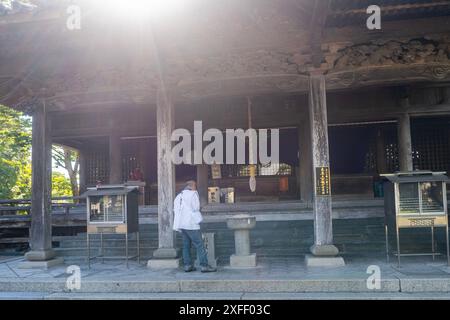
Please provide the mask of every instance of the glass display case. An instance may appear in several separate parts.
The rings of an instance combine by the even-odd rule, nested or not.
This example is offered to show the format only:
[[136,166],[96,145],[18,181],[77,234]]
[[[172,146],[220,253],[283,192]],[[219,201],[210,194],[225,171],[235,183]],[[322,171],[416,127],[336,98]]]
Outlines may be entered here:
[[399,208],[399,215],[411,215],[444,214],[444,193],[443,182],[438,182],[434,181],[432,182],[407,182],[398,184]]
[[[437,254],[435,248],[435,228],[440,227],[445,228],[446,238],[447,262],[450,263],[449,257],[448,224],[446,184],[448,179],[444,172],[418,171],[411,172],[401,172],[381,175],[387,179],[384,185],[385,216],[386,255],[389,260],[389,244],[393,240],[390,236],[395,235],[395,240],[397,249],[396,254],[400,266],[400,256],[423,255],[432,255],[433,260]],[[431,253],[418,253],[402,254],[400,251],[400,228],[429,228],[431,235]]]
[[[128,259],[133,258],[139,259],[139,231],[138,208],[138,202],[139,190],[137,186],[117,185],[102,185],[93,188],[89,188],[83,195],[86,199],[87,207],[87,246],[88,256],[87,258],[89,267],[91,260],[99,257],[103,259],[112,257],[105,257],[103,253],[104,234],[123,234],[125,237],[125,257],[128,265]],[[90,240],[95,235],[100,236],[100,255],[91,257]],[[135,234],[137,242],[137,255],[130,257],[129,254],[128,242],[130,234]]]
[[209,187],[208,190],[208,202],[209,204],[214,203],[220,203],[220,188],[216,187]]
[[235,193],[235,189],[233,187],[230,187],[226,188],[221,188],[220,191],[220,199],[221,203],[234,203],[235,201],[235,196],[234,198]]
[[89,204],[90,209],[89,212],[89,219],[90,223],[125,223],[125,196],[123,195],[114,195],[108,196],[94,196],[90,197]]

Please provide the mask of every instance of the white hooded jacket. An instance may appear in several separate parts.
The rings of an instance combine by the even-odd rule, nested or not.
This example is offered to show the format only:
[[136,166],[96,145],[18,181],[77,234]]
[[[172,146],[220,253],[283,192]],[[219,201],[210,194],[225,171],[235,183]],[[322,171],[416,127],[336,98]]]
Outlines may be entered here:
[[189,230],[200,230],[200,223],[203,219],[200,211],[200,207],[199,196],[197,191],[188,190],[184,190],[177,195],[174,201],[174,219],[173,230],[178,231],[182,229]]

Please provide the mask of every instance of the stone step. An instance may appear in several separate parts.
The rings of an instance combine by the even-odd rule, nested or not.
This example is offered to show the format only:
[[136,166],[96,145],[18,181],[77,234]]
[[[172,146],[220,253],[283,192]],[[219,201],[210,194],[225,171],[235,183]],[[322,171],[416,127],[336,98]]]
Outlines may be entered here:
[[[255,253],[259,256],[275,257],[290,256],[297,256],[309,253],[310,243],[305,243],[301,245],[296,244],[288,246],[283,246],[277,243],[266,243],[256,245],[252,242],[251,251]],[[384,254],[385,248],[384,242],[377,242],[369,244],[358,242],[353,243],[347,243],[338,245],[341,254],[351,254],[357,252],[368,252],[380,254]],[[60,256],[67,257],[71,255],[80,256],[85,256],[87,252],[85,240],[71,240],[69,241],[62,241],[56,251],[60,252]],[[125,248],[125,240],[113,239],[104,240],[105,255],[111,255],[115,256],[124,254]],[[222,260],[227,259],[234,253],[234,240],[224,243],[216,243],[216,257]],[[141,255],[146,256],[151,256],[153,251],[158,247],[158,241],[140,240]],[[100,240],[91,240],[91,249],[92,255],[96,255],[100,247]],[[136,249],[136,240],[129,240],[129,251],[133,253]],[[177,246],[179,248],[183,247],[181,241],[178,241]]]
[[[142,280],[82,280],[80,289],[76,293],[176,293],[180,292],[201,294],[238,292],[243,293],[288,293],[329,292],[334,293],[343,292],[372,292],[367,288],[366,279],[297,279],[269,280],[227,279],[220,280],[203,278],[204,279],[146,281]],[[0,280],[0,292],[47,292],[60,293],[67,292],[66,285],[66,278],[49,280],[32,280],[24,279],[20,281],[14,280]],[[386,279],[381,281],[381,288],[378,292],[400,292],[400,281],[396,279]],[[449,290],[441,285],[440,289]]]
[[[289,249],[290,248],[284,249],[277,248],[269,249],[265,248],[260,250],[252,250],[260,257],[297,257],[309,252],[307,250]],[[84,245],[83,247],[61,248],[55,248],[55,250],[60,257],[68,257],[72,256],[77,257],[83,257],[87,256],[87,249]],[[120,246],[114,247],[104,246],[104,256],[123,256],[125,253],[125,246]],[[151,246],[140,246],[140,252],[142,256],[152,256],[153,251],[157,249],[157,245]],[[235,252],[231,250],[225,251],[220,251],[216,249],[216,258],[223,260],[228,260],[230,256]],[[99,255],[100,251],[100,246],[91,247],[91,256]],[[137,253],[136,247],[129,246],[129,254],[133,255]],[[195,253],[194,249],[192,253]]]
[[[56,252],[58,256],[63,257],[87,257],[87,248],[55,248],[55,252]],[[106,256],[125,256],[125,247],[104,247],[103,254]],[[157,246],[150,247],[140,247],[140,254],[143,256],[152,256],[153,251],[157,249]],[[96,256],[100,254],[100,248],[90,248],[91,256]],[[129,256],[137,254],[137,249],[129,246]]]
[[186,293],[182,292],[178,293],[87,293],[69,292],[57,293],[35,292],[5,292],[0,294],[0,300],[98,300],[186,300],[190,301],[197,300],[450,300],[450,293],[404,293],[400,292],[396,293],[315,293],[244,293],[240,292],[220,293]]
[[[82,248],[87,246],[86,240],[68,240],[66,241],[61,241],[59,244],[59,248]],[[125,240],[113,239],[103,240],[103,245],[106,247],[125,247]],[[158,240],[140,240],[139,242],[141,247],[152,246],[158,246]],[[100,247],[100,240],[93,240],[89,242],[91,247],[92,248]],[[137,247],[137,240],[128,240],[129,247]]]

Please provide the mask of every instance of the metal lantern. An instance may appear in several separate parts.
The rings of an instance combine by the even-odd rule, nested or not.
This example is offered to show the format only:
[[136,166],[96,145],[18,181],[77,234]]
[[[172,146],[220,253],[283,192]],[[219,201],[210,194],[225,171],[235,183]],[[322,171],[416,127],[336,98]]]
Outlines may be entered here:
[[[434,259],[437,254],[435,250],[434,229],[437,227],[445,228],[446,239],[447,259],[448,264],[450,265],[449,254],[449,241],[446,186],[448,179],[444,172],[418,171],[402,172],[382,175],[388,180],[384,185],[385,211],[385,223],[386,253],[388,261],[389,259],[389,245],[390,235],[395,235],[395,240],[397,249],[396,253],[399,267],[401,256],[426,255],[431,255]],[[402,254],[400,250],[400,230],[405,228],[426,228],[430,229],[431,237],[431,252],[425,253],[416,253]]]
[[[90,235],[95,234],[100,234],[100,257],[104,260],[103,249],[103,234],[121,234],[125,235],[125,258],[128,267],[128,259],[137,257],[139,263],[139,228],[138,205],[139,190],[137,186],[117,185],[102,185],[93,188],[89,188],[83,195],[87,200],[87,238],[88,264],[90,267],[90,260],[96,258],[90,256]],[[136,233],[137,245],[137,255],[130,257],[128,254],[128,246],[129,234]]]

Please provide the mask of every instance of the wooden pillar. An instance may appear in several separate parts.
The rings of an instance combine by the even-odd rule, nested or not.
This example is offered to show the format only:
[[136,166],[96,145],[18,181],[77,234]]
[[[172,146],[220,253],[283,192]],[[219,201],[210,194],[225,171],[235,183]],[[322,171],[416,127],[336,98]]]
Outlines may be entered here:
[[398,117],[398,143],[399,159],[400,171],[413,171],[412,146],[411,134],[410,123],[410,118],[409,114],[405,112]]
[[308,266],[320,266],[325,265],[336,266],[340,266],[344,264],[342,257],[336,257],[338,250],[333,244],[332,219],[331,194],[330,186],[331,184],[329,172],[330,163],[329,158],[328,133],[326,93],[325,75],[315,72],[310,74],[309,107],[309,111],[311,131],[312,153],[312,170],[314,185],[314,205],[313,209],[314,221],[314,243],[310,250],[314,256],[306,256],[306,262]]
[[157,140],[158,184],[158,248],[153,254],[153,259],[149,260],[148,266],[152,268],[177,268],[179,264],[177,251],[175,247],[175,235],[173,229],[173,204],[175,192],[175,168],[171,156],[171,147],[172,149],[171,135],[174,128],[174,111],[173,104],[163,86],[157,93]]
[[109,138],[109,154],[110,158],[109,181],[110,184],[119,184],[123,183],[122,174],[122,158],[121,141],[120,136],[115,134],[111,134]]
[[52,155],[52,145],[50,123],[48,115],[46,111],[45,102],[37,104],[33,112],[32,131],[32,185],[31,208],[31,219],[30,238],[29,242],[31,250],[25,254],[26,261],[20,266],[27,268],[41,267],[46,268],[52,265],[62,262],[62,259],[55,259],[55,253],[52,246],[51,196]]
[[197,187],[199,195],[200,201],[200,205],[203,206],[207,204],[208,202],[208,174],[209,166],[205,164],[201,164],[203,165],[197,165]]
[[299,163],[300,195],[300,199],[306,202],[311,203],[313,199],[313,192],[314,188],[313,183],[313,178],[311,169],[312,165],[312,156],[311,133],[311,129],[309,115],[309,109],[306,109],[305,114],[301,117],[301,122],[298,128],[299,142]]
[[79,191],[80,195],[86,191],[87,189],[87,163],[86,154],[85,150],[80,149],[78,150],[79,154]]
[[377,173],[380,174],[387,173],[386,158],[386,154],[384,142],[384,134],[382,128],[379,128],[376,133],[376,157]]

